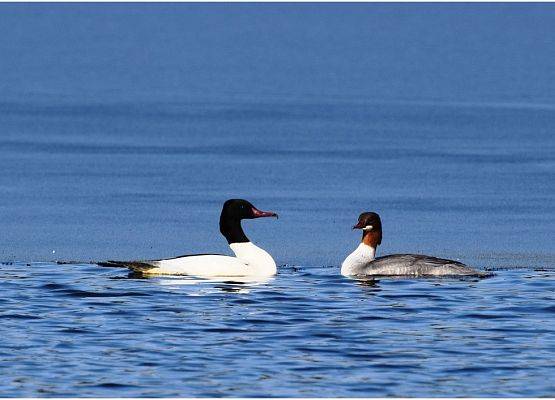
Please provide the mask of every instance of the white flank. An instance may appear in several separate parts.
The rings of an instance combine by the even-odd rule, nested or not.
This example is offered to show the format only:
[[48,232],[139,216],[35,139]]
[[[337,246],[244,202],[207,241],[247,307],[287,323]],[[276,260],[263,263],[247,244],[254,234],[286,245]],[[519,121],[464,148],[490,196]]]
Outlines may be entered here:
[[248,241],[247,243],[236,243],[229,245],[237,257],[233,257],[220,255],[196,255],[156,261],[152,262],[153,268],[146,271],[141,271],[145,274],[156,275],[188,275],[206,278],[217,277],[272,276],[277,272],[276,264],[273,259],[267,252]]

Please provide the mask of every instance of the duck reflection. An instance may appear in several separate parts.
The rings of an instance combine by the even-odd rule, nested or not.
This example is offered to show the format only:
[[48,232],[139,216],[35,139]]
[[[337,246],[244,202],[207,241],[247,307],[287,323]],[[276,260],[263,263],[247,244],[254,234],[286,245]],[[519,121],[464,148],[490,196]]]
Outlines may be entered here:
[[209,278],[202,278],[190,276],[157,276],[141,274],[140,272],[130,272],[127,276],[128,279],[139,279],[152,280],[163,286],[170,287],[178,287],[199,285],[205,288],[207,284],[216,284],[210,287],[226,292],[233,293],[249,293],[250,289],[256,286],[266,284],[274,280],[273,276],[225,276]]
[[355,279],[356,281],[357,286],[363,288],[365,293],[367,294],[374,295],[382,291],[382,289],[379,284],[380,281],[378,279],[365,277],[360,277],[362,278]]

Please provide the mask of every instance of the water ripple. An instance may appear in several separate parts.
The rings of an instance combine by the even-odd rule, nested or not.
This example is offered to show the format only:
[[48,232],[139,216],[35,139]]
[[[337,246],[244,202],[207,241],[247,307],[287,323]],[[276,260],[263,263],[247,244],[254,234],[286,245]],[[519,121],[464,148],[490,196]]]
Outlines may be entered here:
[[[277,278],[262,282],[237,282],[169,277],[139,279],[119,269],[109,270],[87,264],[5,263],[0,269],[0,302],[6,304],[0,316],[5,334],[0,344],[0,365],[6,366],[0,382],[3,395],[66,396],[306,396],[409,396],[424,394],[437,396],[501,394],[509,396],[553,394],[551,361],[555,355],[554,307],[550,304],[555,277],[528,269],[499,270],[497,276],[483,281],[404,279],[357,281],[338,276],[336,267],[284,267]],[[509,382],[499,392],[499,381]]]

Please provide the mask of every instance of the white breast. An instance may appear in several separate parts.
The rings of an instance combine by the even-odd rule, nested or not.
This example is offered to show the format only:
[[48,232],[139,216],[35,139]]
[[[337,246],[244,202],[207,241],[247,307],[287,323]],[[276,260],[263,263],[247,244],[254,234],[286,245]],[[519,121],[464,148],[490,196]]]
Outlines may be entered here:
[[244,262],[247,266],[247,270],[249,271],[249,275],[267,276],[276,274],[277,270],[276,264],[275,262],[269,253],[250,242],[244,243],[232,243],[230,246],[237,258]]
[[364,269],[375,257],[375,249],[372,247],[362,243],[343,261],[341,269],[341,274],[345,276],[360,275]]

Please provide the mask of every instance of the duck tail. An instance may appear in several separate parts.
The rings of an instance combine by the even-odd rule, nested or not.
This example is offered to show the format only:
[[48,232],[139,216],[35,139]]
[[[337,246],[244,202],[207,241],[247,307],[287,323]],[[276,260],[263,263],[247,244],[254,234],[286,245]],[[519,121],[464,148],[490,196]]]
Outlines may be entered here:
[[103,267],[126,268],[138,272],[144,272],[149,270],[155,267],[155,266],[147,262],[143,261],[119,261],[109,260],[104,262],[99,262],[96,264]]

